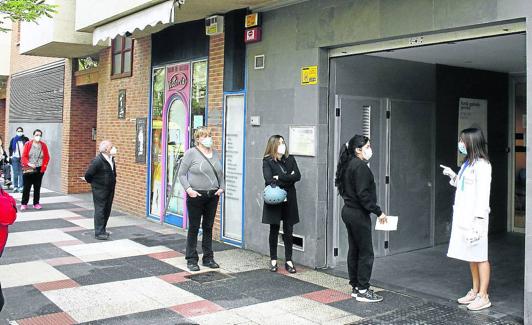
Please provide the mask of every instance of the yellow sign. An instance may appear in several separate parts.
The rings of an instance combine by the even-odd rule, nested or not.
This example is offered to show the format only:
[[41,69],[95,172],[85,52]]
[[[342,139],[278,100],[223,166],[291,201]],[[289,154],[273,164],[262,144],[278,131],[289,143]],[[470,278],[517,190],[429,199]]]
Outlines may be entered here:
[[245,16],[245,28],[249,28],[253,27],[258,26],[259,22],[259,15],[258,13],[254,13]]
[[318,66],[310,66],[308,67],[303,67],[301,70],[301,85],[314,85],[318,83]]

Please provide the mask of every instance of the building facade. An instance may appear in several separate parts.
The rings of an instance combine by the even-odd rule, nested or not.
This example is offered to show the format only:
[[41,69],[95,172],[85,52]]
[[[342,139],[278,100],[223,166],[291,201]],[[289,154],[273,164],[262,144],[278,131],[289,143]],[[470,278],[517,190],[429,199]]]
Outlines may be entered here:
[[[222,241],[267,254],[267,227],[261,223],[263,179],[261,163],[266,142],[272,134],[283,134],[301,169],[302,179],[297,185],[301,222],[295,226],[295,261],[308,266],[342,268],[347,252],[347,238],[340,215],[342,205],[333,183],[339,148],[356,132],[371,137],[375,154],[371,164],[378,185],[379,201],[387,213],[401,216],[401,231],[394,233],[374,233],[374,249],[379,258],[444,245],[449,239],[452,210],[452,191],[440,175],[439,164],[458,166],[456,144],[459,128],[473,124],[482,127],[487,135],[493,170],[490,227],[491,234],[522,233],[524,256],[524,322],[532,323],[532,239],[532,218],[524,202],[531,202],[524,186],[532,176],[527,175],[526,143],[529,139],[526,111],[532,106],[526,99],[532,92],[529,80],[532,54],[531,29],[532,5],[525,0],[415,1],[246,1],[213,1],[203,7],[193,2],[178,5],[171,1],[116,1],[101,11],[98,2],[80,0],[64,14],[76,18],[70,22],[72,37],[51,32],[45,42],[21,44],[21,49],[33,55],[53,56],[71,49],[72,56],[64,62],[64,94],[61,131],[61,189],[66,192],[87,190],[77,177],[99,141],[108,138],[118,146],[116,206],[133,214],[187,229],[187,219],[183,189],[174,184],[174,169],[181,154],[192,145],[192,132],[197,126],[208,125],[214,128],[216,149],[222,152],[228,187],[220,206],[215,232]],[[76,58],[88,56],[99,57],[98,69],[86,72],[76,71]],[[260,12],[258,25],[262,38],[255,40],[257,29],[244,30],[245,15]],[[7,95],[6,131],[11,133],[10,100]],[[12,55],[11,81],[21,71]],[[206,34],[205,17],[219,29]],[[74,135],[80,135],[85,144],[80,147]],[[255,41],[246,45],[245,38]]]

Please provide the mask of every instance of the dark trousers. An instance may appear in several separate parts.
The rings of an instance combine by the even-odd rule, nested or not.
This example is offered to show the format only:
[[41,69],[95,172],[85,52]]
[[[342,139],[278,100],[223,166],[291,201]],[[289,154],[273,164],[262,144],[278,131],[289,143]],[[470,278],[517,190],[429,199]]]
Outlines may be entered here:
[[189,225],[187,237],[186,256],[185,256],[188,263],[196,263],[200,260],[197,251],[197,240],[200,224],[203,232],[202,237],[203,262],[208,262],[214,259],[212,247],[212,232],[216,211],[218,204],[219,196],[214,195],[213,191],[208,192],[210,193],[202,192],[202,196],[194,198],[187,196],[187,206]]
[[104,189],[92,188],[93,195],[94,209],[94,227],[96,236],[101,235],[105,235],[106,231],[106,227],[111,213],[115,190],[114,192],[114,187],[111,189]]
[[36,167],[37,172],[23,174],[23,193],[21,201],[21,205],[27,205],[29,201],[30,191],[33,185],[33,205],[39,204],[40,198],[40,192],[43,175],[40,171],[40,167]]
[[2,291],[1,284],[0,285],[0,311],[2,311],[5,301],[4,298]]
[[[285,258],[288,262],[292,260],[293,242],[293,225],[287,223],[283,221],[283,234],[284,232],[283,240],[285,248]],[[280,225],[276,224],[271,224],[270,227],[269,242],[270,250],[270,254],[271,260],[277,260],[277,254],[278,238],[280,227]]]
[[364,211],[344,206],[342,210],[342,218],[346,226],[347,230],[349,247],[348,252],[347,261],[350,284],[353,288],[356,287],[363,290],[370,288],[370,281],[374,259],[372,238],[371,219],[369,214]]

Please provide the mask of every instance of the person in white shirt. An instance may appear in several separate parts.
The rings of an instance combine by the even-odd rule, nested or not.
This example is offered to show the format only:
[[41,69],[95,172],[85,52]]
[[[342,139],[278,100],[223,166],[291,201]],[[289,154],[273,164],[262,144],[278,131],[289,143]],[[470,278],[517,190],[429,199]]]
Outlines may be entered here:
[[116,165],[114,160],[117,150],[109,140],[105,140],[100,143],[99,149],[100,153],[95,157],[86,171],[84,179],[91,184],[94,206],[94,218],[95,238],[101,240],[108,240],[110,233],[105,230],[111,211],[115,191],[116,179]]
[[461,132],[458,147],[459,151],[466,157],[458,175],[448,167],[442,165],[443,173],[451,179],[450,184],[456,188],[451,235],[447,256],[449,257],[469,262],[472,279],[472,288],[465,296],[457,300],[459,304],[467,305],[468,309],[474,311],[484,309],[491,306],[488,294],[488,290],[490,278],[490,265],[488,259],[488,237],[490,205],[490,193],[492,169],[487,152],[487,145],[482,131],[477,128],[468,128]]

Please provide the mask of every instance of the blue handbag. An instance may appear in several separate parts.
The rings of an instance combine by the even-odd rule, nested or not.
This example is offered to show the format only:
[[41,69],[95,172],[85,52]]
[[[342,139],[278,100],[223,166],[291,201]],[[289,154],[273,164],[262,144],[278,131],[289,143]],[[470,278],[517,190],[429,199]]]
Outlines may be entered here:
[[263,198],[265,203],[272,205],[276,205],[281,203],[285,201],[287,197],[287,193],[285,190],[274,184],[265,187],[263,191]]

